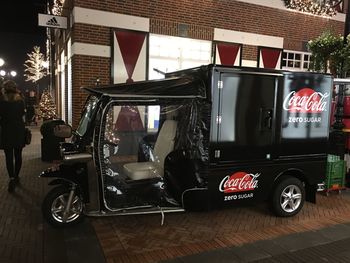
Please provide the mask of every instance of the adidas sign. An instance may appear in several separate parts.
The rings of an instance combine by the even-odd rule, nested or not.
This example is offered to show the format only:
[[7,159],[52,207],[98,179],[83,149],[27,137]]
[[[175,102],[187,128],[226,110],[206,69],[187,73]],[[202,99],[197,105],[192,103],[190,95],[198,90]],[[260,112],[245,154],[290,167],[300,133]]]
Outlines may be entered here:
[[57,16],[54,15],[38,14],[38,24],[39,26],[50,27],[58,28],[67,29],[67,17]]
[[54,26],[57,27],[55,26],[59,27],[60,26],[56,18],[54,17],[51,18],[51,19],[47,21],[46,25]]

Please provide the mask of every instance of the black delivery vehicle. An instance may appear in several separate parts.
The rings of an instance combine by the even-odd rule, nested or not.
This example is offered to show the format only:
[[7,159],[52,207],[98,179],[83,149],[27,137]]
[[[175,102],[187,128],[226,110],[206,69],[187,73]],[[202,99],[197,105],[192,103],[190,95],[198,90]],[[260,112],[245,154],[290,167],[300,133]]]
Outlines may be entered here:
[[[40,176],[51,178],[50,185],[56,185],[45,197],[42,207],[44,216],[49,223],[56,226],[70,225],[78,222],[85,216],[104,216],[134,214],[160,213],[164,220],[164,213],[191,210],[205,210],[268,201],[277,216],[287,217],[297,214],[302,208],[305,201],[316,202],[316,190],[324,182],[327,158],[327,148],[330,120],[330,111],[333,82],[331,75],[306,72],[294,72],[248,68],[238,68],[212,65],[166,74],[165,79],[83,88],[89,95],[82,113],[80,122],[73,134],[71,142],[61,144],[62,162],[42,172]],[[67,125],[59,125],[54,128],[56,136],[71,137],[71,128]]]

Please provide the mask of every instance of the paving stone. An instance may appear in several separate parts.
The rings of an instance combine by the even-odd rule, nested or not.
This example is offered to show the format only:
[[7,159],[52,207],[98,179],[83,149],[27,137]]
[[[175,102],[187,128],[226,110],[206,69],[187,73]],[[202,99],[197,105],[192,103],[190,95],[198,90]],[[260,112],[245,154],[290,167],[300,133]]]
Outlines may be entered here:
[[275,243],[287,250],[290,251],[300,250],[309,247],[323,244],[328,243],[330,243],[332,240],[328,238],[324,235],[320,235],[320,234],[313,231],[308,231],[308,232],[293,234],[275,239],[274,242]]
[[[178,259],[182,260],[179,262],[190,263],[199,263],[197,262],[206,263],[210,263],[214,262],[221,263],[231,263],[242,262],[242,260],[237,253],[231,249],[220,249],[218,250],[217,250],[205,252],[199,254],[187,256],[179,258]],[[173,260],[165,261],[162,262],[167,262],[176,263],[177,258]]]
[[229,248],[228,251],[229,251],[236,255],[241,261],[246,262],[263,259],[271,257],[271,255],[270,255],[263,250],[249,244],[250,245],[246,245],[237,247]]
[[256,247],[259,249],[263,250],[266,253],[272,256],[282,254],[288,252],[285,248],[281,246],[276,242],[273,241],[275,240],[265,240],[261,241],[258,241],[251,244],[251,246]]
[[328,239],[335,241],[347,238],[350,238],[350,225],[346,224],[337,224],[339,225],[334,225],[325,229],[321,231],[322,235]]

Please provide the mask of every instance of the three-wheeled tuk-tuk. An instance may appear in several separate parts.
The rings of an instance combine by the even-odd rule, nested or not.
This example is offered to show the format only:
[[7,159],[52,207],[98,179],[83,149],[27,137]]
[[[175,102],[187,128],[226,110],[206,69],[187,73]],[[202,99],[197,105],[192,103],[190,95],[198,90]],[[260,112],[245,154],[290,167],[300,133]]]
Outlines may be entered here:
[[[200,67],[167,74],[164,79],[96,87],[83,89],[90,94],[82,113],[80,121],[70,143],[61,144],[62,162],[41,173],[41,177],[54,178],[49,184],[57,186],[47,194],[42,207],[44,215],[48,222],[57,226],[72,224],[80,221],[83,215],[94,216],[157,213],[175,212],[187,210],[206,210],[221,207],[268,201],[277,216],[292,216],[298,213],[303,206],[304,200],[315,202],[318,185],[323,183],[326,166],[332,84],[331,75],[301,72],[276,71],[252,68],[237,68],[212,65]],[[58,126],[57,136],[72,136],[69,127]]]

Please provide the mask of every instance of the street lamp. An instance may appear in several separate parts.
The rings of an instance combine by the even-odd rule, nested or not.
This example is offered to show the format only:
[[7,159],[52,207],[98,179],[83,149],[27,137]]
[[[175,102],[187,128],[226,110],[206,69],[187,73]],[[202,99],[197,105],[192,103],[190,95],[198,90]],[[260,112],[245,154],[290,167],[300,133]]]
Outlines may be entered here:
[[0,67],[2,67],[5,63],[4,59],[0,58]]
[[9,71],[11,72],[6,72],[6,71],[2,69],[1,71],[0,69],[0,76],[4,77],[7,76],[11,77],[15,77],[17,76],[17,72],[14,70]]
[[17,73],[16,71],[12,70],[10,73],[10,74],[12,77],[16,77]]

